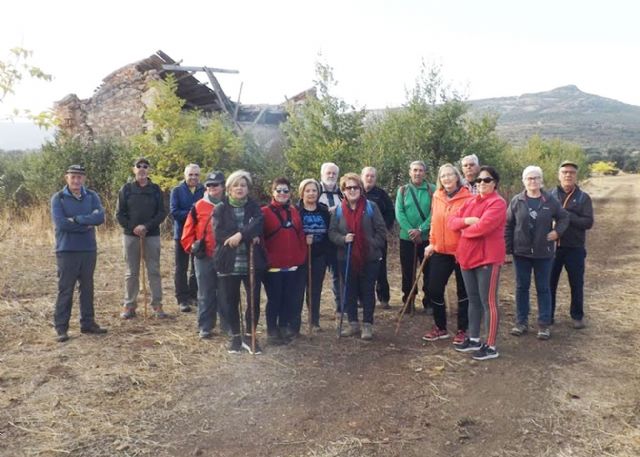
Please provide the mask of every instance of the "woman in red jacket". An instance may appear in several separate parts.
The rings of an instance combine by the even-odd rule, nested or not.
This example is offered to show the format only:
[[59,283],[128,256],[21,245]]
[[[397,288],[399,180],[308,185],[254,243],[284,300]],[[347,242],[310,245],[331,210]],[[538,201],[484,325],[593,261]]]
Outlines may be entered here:
[[438,173],[437,189],[433,196],[431,212],[431,221],[429,239],[429,244],[425,249],[425,256],[430,258],[430,270],[427,288],[429,297],[433,311],[434,327],[421,338],[426,341],[433,341],[449,338],[445,301],[445,289],[449,278],[455,271],[458,301],[457,332],[452,344],[461,346],[464,342],[468,325],[468,300],[459,264],[455,261],[455,254],[460,236],[460,232],[448,229],[448,221],[463,204],[472,196],[468,188],[463,185],[461,173],[451,164],[445,164],[440,167]]
[[[506,249],[504,239],[504,232],[506,221],[506,203],[497,191],[499,176],[496,170],[489,166],[481,166],[479,174],[475,181],[479,194],[467,201],[449,221],[449,228],[460,233],[460,238],[456,252],[456,258],[460,264],[465,286],[469,299],[469,335],[461,345],[454,347],[459,352],[473,352],[473,358],[477,360],[486,360],[500,356],[495,346],[499,322],[498,305],[498,285],[500,268],[504,261]],[[483,313],[487,335],[485,345],[480,342],[480,325]]]
[[306,240],[299,212],[290,200],[291,186],[289,180],[281,176],[272,182],[272,201],[262,208],[264,219],[264,243],[267,254],[268,267],[264,282],[267,296],[266,313],[268,344],[275,345],[285,344],[292,338],[299,334],[301,321],[300,316],[302,309],[302,289],[304,282],[300,268],[306,261]]

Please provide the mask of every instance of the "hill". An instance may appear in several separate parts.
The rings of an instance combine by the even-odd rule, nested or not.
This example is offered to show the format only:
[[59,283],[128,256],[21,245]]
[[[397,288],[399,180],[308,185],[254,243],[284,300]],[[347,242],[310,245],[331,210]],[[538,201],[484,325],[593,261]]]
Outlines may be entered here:
[[15,150],[24,150],[39,149],[45,141],[53,140],[53,132],[41,129],[32,123],[28,122],[0,122],[0,150],[8,151]]
[[497,131],[511,143],[523,144],[531,135],[538,134],[545,138],[556,138],[577,143],[585,148],[603,151],[613,148],[640,149],[640,107],[623,103],[615,100],[583,92],[573,84],[544,92],[525,94],[519,96],[474,100],[470,100],[471,112],[478,115],[489,112],[499,114]]

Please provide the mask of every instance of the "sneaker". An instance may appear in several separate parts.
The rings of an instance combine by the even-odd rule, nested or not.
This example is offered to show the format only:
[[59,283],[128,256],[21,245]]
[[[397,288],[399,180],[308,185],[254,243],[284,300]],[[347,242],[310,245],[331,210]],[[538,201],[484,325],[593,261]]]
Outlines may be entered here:
[[349,325],[344,325],[340,334],[341,337],[348,337],[356,335],[360,330],[359,325],[360,324],[356,321],[352,322],[349,322]]
[[466,338],[464,342],[460,345],[455,346],[454,349],[459,352],[473,352],[477,351],[482,347],[482,343],[478,340],[479,341],[474,341],[469,338]]
[[466,338],[466,334],[464,330],[458,330],[453,340],[453,345],[457,346],[461,345],[465,342]]
[[370,323],[364,323],[363,326],[361,335],[361,339],[364,340],[372,340],[373,336],[373,325]]
[[153,311],[153,317],[155,317],[157,319],[164,319],[168,317],[168,314],[165,313],[162,309],[163,308],[154,308]]
[[524,334],[528,332],[528,325],[526,324],[518,323],[510,330],[510,334],[516,336],[521,336]]
[[186,313],[191,312],[192,310],[190,304],[186,302],[183,302],[179,304],[179,308],[181,312]]
[[551,332],[549,327],[540,327],[537,334],[537,338],[540,340],[546,340],[550,339],[551,335]]
[[446,339],[450,337],[450,336],[446,330],[439,329],[436,325],[433,328],[422,336],[422,340],[427,341],[434,341],[442,339]]
[[241,353],[242,349],[242,340],[239,334],[231,337],[228,344],[227,345],[227,352],[231,354]]
[[586,326],[583,320],[581,319],[575,319],[574,321],[573,319],[572,325],[573,329],[584,329]]
[[281,333],[277,329],[276,331],[272,331],[267,333],[267,344],[270,346],[280,346],[288,344],[288,341],[282,337]]
[[211,339],[213,335],[213,331],[201,330],[199,332],[199,338],[202,339]]
[[494,348],[492,348],[485,344],[483,344],[480,349],[475,352],[472,356],[473,359],[478,360],[486,360],[495,358],[499,357],[498,351]]
[[381,308],[385,310],[387,310],[391,309],[391,307],[388,301],[381,301],[380,304]]
[[242,342],[242,348],[251,354],[255,355],[259,355],[263,353],[260,346],[257,340],[256,339],[255,346],[255,350],[252,350],[251,342],[250,337],[247,342],[243,341]]
[[319,324],[313,324],[311,329],[312,333],[321,333],[324,331],[320,326]]
[[57,342],[61,343],[65,342],[69,340],[69,337],[67,332],[61,332],[57,334],[56,339]]
[[106,334],[107,330],[99,326],[99,325],[94,322],[94,323],[91,324],[91,326],[85,328],[81,328],[81,333],[88,334]]
[[136,313],[135,309],[131,308],[125,308],[123,312],[120,315],[121,318],[126,320],[131,319],[136,317]]

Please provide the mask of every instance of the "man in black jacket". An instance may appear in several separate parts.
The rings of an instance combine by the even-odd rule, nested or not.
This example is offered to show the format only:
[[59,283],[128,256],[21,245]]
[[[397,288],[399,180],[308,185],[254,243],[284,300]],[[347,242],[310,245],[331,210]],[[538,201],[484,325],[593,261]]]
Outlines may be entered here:
[[[369,166],[362,169],[361,178],[364,184],[366,198],[376,203],[384,219],[387,231],[390,231],[393,227],[395,219],[395,208],[393,203],[386,191],[376,185],[377,179],[377,172],[375,168]],[[390,307],[389,303],[390,297],[389,285],[387,277],[387,244],[386,241],[383,250],[383,254],[380,265],[378,277],[376,281],[376,294],[382,308],[389,309]]]
[[571,294],[570,314],[573,321],[573,328],[580,329],[585,327],[584,321],[583,294],[586,251],[585,247],[586,231],[592,227],[594,220],[591,197],[577,186],[577,179],[578,165],[571,161],[565,161],[560,165],[558,178],[560,185],[553,189],[551,193],[562,205],[569,214],[569,226],[559,239],[551,274],[552,316],[553,321],[556,305],[556,292],[563,266],[567,271]]
[[124,185],[119,192],[116,217],[123,230],[124,253],[126,266],[125,280],[126,284],[124,307],[121,317],[126,320],[136,316],[136,303],[139,290],[139,279],[141,254],[144,249],[144,258],[148,275],[151,292],[151,304],[155,317],[162,318],[167,317],[162,308],[162,291],[160,269],[160,225],[166,216],[162,192],[159,186],[151,182],[149,177],[150,163],[146,158],[139,158],[134,163],[133,172],[135,176],[135,180]]

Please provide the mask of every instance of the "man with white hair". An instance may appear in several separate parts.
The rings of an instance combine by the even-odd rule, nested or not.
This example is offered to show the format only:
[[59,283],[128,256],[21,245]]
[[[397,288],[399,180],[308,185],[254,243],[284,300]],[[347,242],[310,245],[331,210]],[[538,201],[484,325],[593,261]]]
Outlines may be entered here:
[[478,174],[480,169],[479,160],[476,154],[469,154],[471,155],[464,156],[461,160],[461,166],[464,177],[464,184],[469,190],[473,194],[477,194],[477,190],[475,182],[474,182]]
[[[334,213],[335,209],[340,203],[343,197],[338,185],[339,172],[339,168],[334,162],[326,162],[321,165],[321,178],[320,182],[321,192],[318,201],[328,206],[330,213]],[[327,254],[327,264],[332,274],[332,287],[336,308],[337,315],[340,309],[340,276],[337,257],[337,249],[332,243],[330,250]]]
[[[193,257],[182,249],[181,240],[184,225],[192,206],[204,196],[204,186],[199,182],[200,172],[200,166],[192,163],[186,166],[184,172],[184,181],[172,189],[170,196],[170,212],[174,221],[174,231],[175,267],[174,277],[175,295],[181,312],[191,312],[191,302],[196,299],[197,291],[197,285]],[[191,266],[189,274],[189,264]]]

